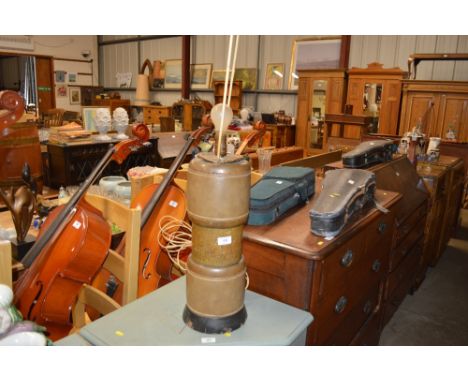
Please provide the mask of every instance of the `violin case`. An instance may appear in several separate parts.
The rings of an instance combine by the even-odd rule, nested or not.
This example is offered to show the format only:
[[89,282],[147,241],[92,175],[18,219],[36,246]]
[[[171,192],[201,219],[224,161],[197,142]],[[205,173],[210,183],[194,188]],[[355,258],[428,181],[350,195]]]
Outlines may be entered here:
[[340,232],[354,213],[360,210],[369,202],[374,200],[375,188],[375,174],[369,171],[360,169],[339,169],[326,172],[321,191],[319,195],[314,201],[314,203],[309,213],[311,220],[311,231],[317,235],[327,237],[334,237]]
[[352,150],[342,155],[342,160],[344,168],[365,168],[375,164],[391,161],[393,152],[395,152],[395,146],[392,141],[380,140],[373,140],[371,141],[366,141],[361,143]]
[[265,225],[273,223],[288,211],[296,206],[307,202],[309,197],[315,193],[315,174],[313,169],[297,167],[277,167],[268,172],[260,181],[251,188],[250,197],[250,204],[248,224],[253,225]]

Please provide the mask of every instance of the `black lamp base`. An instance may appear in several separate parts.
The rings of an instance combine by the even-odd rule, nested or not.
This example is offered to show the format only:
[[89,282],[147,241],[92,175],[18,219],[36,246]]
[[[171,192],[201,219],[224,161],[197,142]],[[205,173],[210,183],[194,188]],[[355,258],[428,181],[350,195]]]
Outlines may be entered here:
[[201,316],[193,312],[186,306],[183,313],[183,319],[187,326],[199,332],[210,334],[221,334],[234,331],[244,324],[247,318],[247,312],[244,305],[241,310],[231,316],[215,318],[211,317]]
[[36,239],[35,237],[29,234],[28,234],[24,240],[23,242],[19,242],[15,239],[11,240],[12,246],[12,257],[17,260],[20,261],[25,255],[27,253],[34,243]]

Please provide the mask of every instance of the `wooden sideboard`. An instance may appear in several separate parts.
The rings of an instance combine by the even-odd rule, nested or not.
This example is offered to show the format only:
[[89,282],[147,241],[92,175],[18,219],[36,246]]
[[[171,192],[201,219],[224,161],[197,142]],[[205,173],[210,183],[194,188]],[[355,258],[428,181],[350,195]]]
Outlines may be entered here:
[[[314,323],[308,328],[307,345],[316,345],[377,344],[379,339],[383,291],[388,267],[389,253],[393,230],[393,210],[401,197],[398,193],[376,190],[376,200],[390,210],[387,215],[370,206],[353,217],[340,234],[329,241],[310,232],[310,203],[300,208],[274,224],[266,226],[246,226],[244,230],[243,250],[249,277],[249,289],[294,306],[311,312],[314,317]],[[319,181],[315,190],[320,190]]]
[[[108,151],[110,144],[115,144],[119,142],[118,140],[105,141],[94,141],[66,144],[47,143],[47,147],[49,167],[50,185],[55,188],[62,186],[76,185],[84,181],[93,170],[104,155]],[[145,165],[158,166],[160,162],[158,151],[158,138],[150,138],[151,146],[143,147],[137,152],[130,154],[126,160],[120,165],[114,162],[110,162],[101,175],[121,175],[126,176],[127,171],[132,167]]]
[[149,125],[154,124],[160,124],[160,117],[171,117],[172,109],[170,106],[158,106],[146,105],[148,106],[143,106],[143,113],[144,123]]
[[399,134],[402,135],[413,128],[417,123],[420,117],[422,118],[424,131],[428,137],[438,137],[445,138],[450,124],[454,126],[457,141],[462,142],[468,142],[468,83],[455,81],[432,81],[406,80],[402,82],[403,93],[400,119]]
[[[401,92],[401,83],[405,72],[399,68],[383,68],[383,65],[378,63],[370,63],[367,68],[351,68],[348,72],[347,104],[353,105],[353,115],[362,115],[366,114],[370,115],[370,107],[364,101],[369,94],[373,94],[376,99],[367,102],[375,102],[378,108],[379,121],[378,128],[378,132],[382,134],[396,134],[398,129],[398,119],[400,106]],[[370,89],[374,87],[372,91]]]

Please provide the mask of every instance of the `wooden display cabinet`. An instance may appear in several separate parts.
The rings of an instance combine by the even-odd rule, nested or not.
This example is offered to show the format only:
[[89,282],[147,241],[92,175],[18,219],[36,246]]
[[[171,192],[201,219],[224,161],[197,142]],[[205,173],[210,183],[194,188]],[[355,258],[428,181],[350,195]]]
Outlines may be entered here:
[[[242,107],[242,81],[237,80],[233,81],[232,92],[230,103],[230,106],[234,114],[234,115],[238,115]],[[225,81],[214,81],[214,97],[215,105],[223,102],[224,87]]]
[[[396,134],[398,129],[398,120],[401,96],[401,85],[405,72],[398,68],[390,68],[384,69],[383,64],[377,63],[370,63],[367,68],[351,68],[348,72],[347,104],[351,104],[353,107],[352,115],[372,115],[374,107],[379,118],[378,133],[383,134]],[[353,131],[349,134],[355,134]]]
[[423,130],[427,137],[436,137],[445,138],[450,124],[453,125],[457,142],[468,142],[468,82],[446,81],[431,81],[407,80],[402,82],[402,87],[403,91],[400,121],[399,134],[403,135],[414,127],[421,117],[423,125]]
[[175,120],[179,120],[181,123],[184,131],[190,131],[195,130],[200,127],[202,118],[205,113],[205,107],[201,103],[189,101],[182,100],[173,104],[172,109],[172,116]]
[[[314,149],[321,148],[321,144],[323,132],[323,121],[326,114],[337,114],[342,113],[344,101],[346,85],[346,71],[343,69],[333,69],[329,70],[298,70],[299,76],[296,124],[296,137],[295,144],[304,147],[308,154]],[[333,126],[331,133],[332,136],[336,136],[339,131],[339,126]]]

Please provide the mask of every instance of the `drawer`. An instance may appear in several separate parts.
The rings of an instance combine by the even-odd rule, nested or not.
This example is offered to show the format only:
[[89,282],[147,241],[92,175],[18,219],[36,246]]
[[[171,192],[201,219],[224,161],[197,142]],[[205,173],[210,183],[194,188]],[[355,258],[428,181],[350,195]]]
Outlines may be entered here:
[[394,247],[398,245],[401,241],[410,231],[418,221],[422,219],[426,215],[427,211],[427,204],[428,203],[424,202],[404,221],[395,227],[394,243]]
[[319,294],[321,296],[326,293],[331,289],[346,282],[346,280],[351,279],[351,275],[365,256],[365,248],[364,237],[365,231],[361,231],[360,233],[352,238],[342,245],[323,261],[322,272]]
[[400,243],[397,243],[396,247],[391,251],[390,258],[390,262],[389,266],[391,272],[395,269],[406,255],[414,246],[417,241],[424,235],[425,225],[425,219],[419,221]]
[[334,326],[332,321],[322,321],[322,327],[317,327],[317,344],[332,345],[349,345],[363,326],[369,319],[373,313],[378,311],[379,305],[380,288],[376,286],[363,299],[362,295],[357,302],[338,325]]
[[[348,278],[346,283],[329,288],[324,292],[324,296],[312,306],[311,312],[316,319],[317,326],[323,332],[319,335],[321,339],[326,339],[334,329],[347,319],[346,317],[353,312],[360,303],[364,296],[371,294],[377,294],[379,287],[383,282],[386,271],[386,266],[378,263],[382,261],[378,258],[369,257],[366,261],[362,263],[359,270],[355,272],[352,278]],[[376,268],[375,264],[379,264]]]
[[[386,296],[391,300],[393,295],[398,288],[400,284],[404,283],[408,280],[413,280],[419,263],[422,252],[423,243],[421,239],[420,239],[406,256],[398,267],[389,274],[387,282],[387,291]],[[412,285],[412,281],[411,281],[408,288]]]
[[380,250],[387,248],[390,249],[392,237],[394,222],[394,214],[390,212],[386,214],[383,214],[373,221],[369,225],[366,229],[366,252],[370,248],[374,248],[379,245]]

